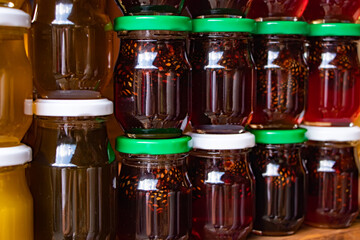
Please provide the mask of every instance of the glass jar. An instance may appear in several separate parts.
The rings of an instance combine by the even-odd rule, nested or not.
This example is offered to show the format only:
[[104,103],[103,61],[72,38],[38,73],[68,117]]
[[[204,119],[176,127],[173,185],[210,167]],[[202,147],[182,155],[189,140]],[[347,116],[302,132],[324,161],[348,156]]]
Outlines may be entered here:
[[285,129],[296,128],[301,122],[304,115],[308,76],[308,67],[304,58],[304,39],[303,35],[307,34],[307,23],[303,22],[277,21],[273,22],[258,22],[257,25],[256,35],[254,35],[253,54],[257,69],[256,80],[257,78],[253,118],[251,122],[251,128],[262,128]]
[[306,144],[303,150],[303,155],[306,160],[306,165],[309,175],[308,197],[307,204],[307,211],[305,223],[315,227],[328,228],[342,228],[349,227],[355,220],[359,212],[358,203],[358,169],[356,163],[358,157],[356,147],[359,143],[360,137],[360,127],[314,127],[304,126],[307,130],[307,137],[309,140]]
[[307,108],[304,119],[305,124],[316,126],[351,126],[360,113],[360,64],[357,50],[360,37],[360,25],[356,24],[339,23],[333,24],[310,24],[309,45],[308,49],[309,55],[307,60],[310,70],[307,101]]
[[256,146],[250,154],[251,166],[255,176],[256,188],[256,215],[253,229],[253,233],[260,235],[264,235],[277,236],[294,234],[300,227],[304,220],[306,205],[306,171],[300,153],[302,145],[305,140],[305,129],[294,129],[292,130],[251,130],[255,136]]
[[185,44],[186,40],[186,32],[191,30],[190,18],[177,16],[127,16],[115,18],[115,29],[118,33],[121,40],[119,55],[114,72],[114,90],[115,116],[129,137],[146,138],[167,138],[180,136],[187,125],[189,120],[191,89],[191,67],[187,59]]
[[203,16],[210,17],[245,17],[247,9],[250,5],[253,0],[186,0],[187,8],[191,14],[192,18],[203,17]]
[[12,240],[16,240],[20,239],[25,240],[34,240],[33,227],[33,200],[26,181],[25,173],[25,169],[32,158],[32,152],[30,147],[21,144],[13,147],[1,147],[0,150],[0,224],[0,239]]
[[344,22],[348,22],[355,23],[358,19],[360,15],[360,0],[309,0],[309,4],[304,13],[305,18],[308,22],[317,23],[327,23]]
[[193,213],[192,215],[193,219],[192,236],[194,240],[229,239],[245,239],[252,229],[255,206],[255,179],[250,167],[249,156],[249,151],[255,144],[255,138],[250,132],[236,134],[199,134],[195,133],[191,134],[193,145],[193,150],[188,161],[189,177],[192,184],[193,192]]
[[30,25],[30,16],[22,11],[17,9],[0,7],[0,96],[0,147],[18,145],[30,126],[32,121],[32,93],[33,89],[31,65],[26,55],[24,43],[24,37]]
[[115,203],[115,189],[114,182],[116,178],[116,163],[109,160],[108,153],[108,141],[106,127],[106,117],[114,112],[112,102],[106,99],[80,100],[51,100],[39,99],[34,103],[35,118],[37,130],[34,150],[35,156],[29,171],[30,187],[34,200],[34,226],[36,240],[88,239],[93,240],[97,239],[102,240],[115,239],[115,217],[114,213]]
[[179,239],[189,239],[191,228],[191,185],[188,179],[185,163],[187,157],[190,150],[189,142],[191,138],[187,136],[178,138],[168,139],[133,139],[122,136],[117,138],[116,143],[116,150],[120,152],[122,164],[120,174],[117,181],[118,189],[117,232],[118,239],[126,240],[141,239],[166,239],[170,240]]
[[247,17],[249,18],[256,19],[262,21],[287,20],[294,21],[300,20],[309,2],[313,1],[315,0],[253,0],[252,4],[249,6]]
[[[192,79],[194,79],[192,86],[192,107],[191,122],[194,130],[200,132],[208,132],[208,126],[212,125],[212,132],[220,132],[215,125],[228,125],[229,129],[236,125],[246,126],[251,121],[253,101],[252,102],[255,71],[255,65],[250,53],[251,49],[250,43],[251,39],[250,33],[254,31],[254,21],[250,19],[232,18],[203,18],[203,19],[193,19],[193,34],[191,35],[190,50],[190,60],[192,67]],[[234,132],[238,130],[235,127]],[[225,126],[218,126],[222,128]]]
[[35,9],[33,15],[31,33],[31,53],[34,72],[34,83],[40,98],[51,98],[55,99],[66,98],[101,98],[99,91],[103,90],[110,83],[112,75],[112,45],[113,38],[112,25],[109,16],[105,14],[106,0],[34,0]]
[[115,0],[124,15],[146,15],[169,14],[177,14],[177,15],[181,13],[184,5],[185,0],[143,0],[139,1],[129,0]]

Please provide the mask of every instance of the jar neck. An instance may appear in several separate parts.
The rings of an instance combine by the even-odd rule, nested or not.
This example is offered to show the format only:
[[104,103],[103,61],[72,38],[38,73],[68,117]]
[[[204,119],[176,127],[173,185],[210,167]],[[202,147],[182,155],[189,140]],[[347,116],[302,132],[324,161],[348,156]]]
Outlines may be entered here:
[[17,186],[21,186],[22,185],[27,187],[26,179],[25,174],[25,165],[20,165],[22,166],[1,167],[0,170],[0,192],[7,189],[12,189]]
[[170,31],[160,30],[141,30],[137,31],[124,31],[118,32],[118,37],[122,40],[120,41],[127,40],[153,40],[160,41],[158,40],[177,41],[182,41],[185,43],[186,38],[188,34],[185,32]]
[[268,49],[274,51],[280,51],[289,50],[293,53],[299,53],[303,54],[304,50],[305,41],[305,37],[304,37],[300,35],[255,35],[254,38],[254,48],[256,49],[260,48],[261,49]]
[[146,168],[168,167],[169,166],[181,166],[185,165],[185,161],[188,154],[183,153],[185,154],[180,154],[158,155],[143,155],[125,154],[121,154],[122,159],[122,163],[133,167]]
[[298,164],[301,159],[300,152],[300,151],[304,144],[300,143],[298,144],[256,144],[255,152],[257,156],[258,155],[262,156],[262,158],[269,160],[267,161],[285,162],[291,164]]
[[326,148],[354,148],[358,146],[359,145],[359,141],[349,141],[343,142],[325,141],[314,141],[310,140],[306,142],[305,146],[317,147]]
[[[25,28],[13,27],[0,27],[0,41],[12,40],[16,40],[23,43],[24,41],[25,33],[26,35],[27,31]],[[25,46],[21,47],[24,48],[24,47]]]
[[248,149],[244,149],[226,150],[211,150],[197,149],[193,149],[190,153],[191,157],[192,156],[203,158],[221,159],[238,158],[241,156],[250,152],[250,149],[246,148]]

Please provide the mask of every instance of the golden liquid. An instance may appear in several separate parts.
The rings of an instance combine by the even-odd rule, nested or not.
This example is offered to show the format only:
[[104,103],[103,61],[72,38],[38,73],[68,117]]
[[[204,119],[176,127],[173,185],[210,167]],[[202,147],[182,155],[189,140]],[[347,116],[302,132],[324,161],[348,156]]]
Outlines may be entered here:
[[14,0],[10,1],[6,0],[0,0],[0,7],[6,7],[17,8],[22,10],[29,14],[30,14],[31,8],[29,0]]
[[[13,145],[19,143],[22,138],[30,126],[32,119],[32,111],[31,107],[33,86],[32,81],[32,72],[30,64],[25,52],[24,43],[24,35],[23,31],[15,28],[4,28],[0,28],[0,112],[0,147]],[[25,115],[25,109],[27,113]]]

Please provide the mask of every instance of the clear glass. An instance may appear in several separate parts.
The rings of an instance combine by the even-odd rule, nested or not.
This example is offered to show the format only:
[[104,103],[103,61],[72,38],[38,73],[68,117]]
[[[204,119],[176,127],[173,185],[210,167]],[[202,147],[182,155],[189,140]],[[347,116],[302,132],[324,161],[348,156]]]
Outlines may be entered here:
[[231,239],[246,239],[247,235],[251,232],[255,210],[255,180],[249,164],[249,149],[237,150],[204,150],[194,149],[190,154],[188,162],[189,176],[193,186],[193,221],[192,236],[194,240]]
[[251,5],[252,0],[187,0],[186,5],[187,3],[187,8],[193,18],[205,16],[210,17],[227,17],[234,16],[245,17],[247,8]]
[[303,222],[305,217],[307,185],[306,172],[300,153],[301,145],[295,144],[271,145],[261,144],[257,144],[250,154],[251,164],[255,176],[256,188],[256,212],[253,233],[260,235],[264,235],[277,236],[294,234],[300,227]]
[[11,239],[16,240],[34,240],[33,227],[33,200],[25,178],[25,169],[26,165],[19,165],[21,166],[0,167],[0,222],[1,229],[0,234],[0,239],[9,240]]
[[307,8],[304,13],[304,18],[309,22],[315,23],[342,22],[350,22],[355,23],[360,16],[360,0],[309,0],[309,4]]
[[0,111],[0,147],[11,146],[18,145],[30,126],[32,121],[32,95],[33,89],[31,65],[25,53],[24,36],[26,30],[22,28],[8,27],[0,27]]
[[191,185],[188,179],[185,163],[187,154],[162,155],[142,155],[122,154],[122,164],[120,174],[117,181],[119,187],[118,194],[118,205],[120,206],[117,212],[117,238],[123,240],[146,239],[171,240],[184,240],[189,239],[191,228]]
[[189,120],[191,89],[191,67],[187,59],[185,48],[185,33],[164,31],[133,31],[126,33],[120,33],[121,43],[118,59],[115,67],[114,78],[115,89],[114,94],[115,116],[129,137],[148,138],[163,138],[176,137],[180,136],[187,125]]
[[315,1],[313,0],[253,0],[248,11],[247,17],[250,18],[259,20],[263,21],[286,20],[300,20],[309,2]]
[[183,8],[185,0],[115,0],[124,15],[140,15],[173,14],[180,14]]
[[317,126],[351,126],[360,113],[360,63],[357,51],[357,46],[359,42],[357,37],[309,37],[309,55],[307,61],[309,65],[310,71],[307,100],[308,104],[304,119],[305,124]]
[[358,169],[356,163],[358,157],[356,149],[357,142],[324,142],[308,141],[303,151],[304,158],[306,159],[306,166],[309,173],[309,185],[308,190],[307,211],[305,223],[315,227],[328,228],[342,228],[349,227],[355,220],[359,212],[358,203]]
[[116,177],[116,165],[108,160],[107,146],[108,142],[106,128],[106,122],[104,117],[36,117],[36,143],[33,149],[35,157],[29,169],[30,188],[34,199],[35,240],[61,240],[65,239],[102,240],[115,239],[115,187],[113,183]]
[[304,37],[297,35],[254,35],[253,54],[257,69],[256,82],[256,88],[253,119],[250,124],[251,128],[284,129],[290,129],[298,127],[302,120],[305,112],[305,104],[307,88],[308,74],[309,70],[306,62],[304,58]]
[[30,39],[32,48],[30,50],[34,72],[34,83],[37,91],[41,98],[96,98],[101,97],[99,92],[107,86],[111,80],[112,74],[112,44],[113,38],[112,25],[110,19],[105,12],[106,0],[35,0],[35,9],[34,9]]
[[[208,125],[213,125],[211,131],[212,133],[216,132],[217,125],[232,125],[227,128],[234,128],[234,125],[246,126],[250,121],[252,116],[253,97],[255,72],[255,65],[250,53],[250,35],[243,33],[199,33],[191,35],[190,52],[190,60],[192,67],[192,79],[194,79],[192,86],[192,107],[191,122],[194,131],[203,132],[208,132]],[[222,129],[226,126],[219,126],[218,134]],[[233,131],[238,132],[236,128]]]

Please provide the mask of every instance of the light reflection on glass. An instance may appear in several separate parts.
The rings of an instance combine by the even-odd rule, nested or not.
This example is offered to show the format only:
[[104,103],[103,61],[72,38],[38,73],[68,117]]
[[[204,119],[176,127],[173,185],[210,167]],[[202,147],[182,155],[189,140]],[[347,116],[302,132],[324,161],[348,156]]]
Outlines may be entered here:
[[143,53],[139,53],[138,56],[137,60],[137,64],[135,67],[135,69],[157,69],[157,67],[153,65],[153,63],[157,55],[157,52],[145,52]]
[[218,68],[223,69],[224,67],[218,64],[222,57],[224,52],[222,51],[214,52],[216,51],[211,51],[208,55],[208,65],[205,66],[205,69],[211,69],[215,68],[220,69]]
[[150,191],[154,191],[158,190],[156,186],[157,186],[158,182],[158,180],[156,179],[143,179],[139,181],[138,185],[137,190]]
[[333,160],[320,160],[319,163],[319,168],[316,170],[319,172],[336,172],[334,168],[334,166],[336,162]]
[[224,172],[212,171],[207,174],[207,180],[206,178],[205,183],[214,184],[222,184],[224,183],[221,179],[224,174],[225,174]]
[[72,158],[75,152],[76,146],[76,144],[61,144],[57,146],[56,151],[56,160],[54,164],[51,166],[62,167],[72,167],[77,166],[71,163]]
[[337,67],[334,65],[330,63],[336,58],[337,54],[335,53],[326,52],[321,54],[322,55],[321,60],[322,58],[322,61],[319,67],[320,68],[332,69],[336,69]]
[[271,49],[268,53],[267,64],[265,67],[265,69],[272,68],[281,68],[278,65],[273,63],[278,57],[279,56],[279,52],[277,51],[271,51]]
[[279,177],[280,175],[278,171],[279,171],[279,165],[275,163],[269,163],[266,167],[266,171],[261,175],[264,177]]
[[74,25],[74,23],[68,20],[69,16],[71,13],[73,6],[73,4],[68,4],[60,3],[55,6],[55,20],[52,21],[52,24],[59,25]]

